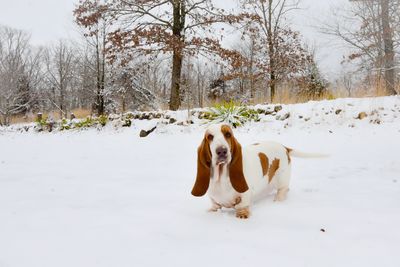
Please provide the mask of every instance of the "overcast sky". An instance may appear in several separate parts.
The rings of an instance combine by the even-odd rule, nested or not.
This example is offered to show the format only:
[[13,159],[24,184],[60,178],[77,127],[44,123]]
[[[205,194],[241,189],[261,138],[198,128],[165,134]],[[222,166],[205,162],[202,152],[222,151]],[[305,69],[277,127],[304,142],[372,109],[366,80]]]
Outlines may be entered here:
[[[29,31],[32,36],[32,43],[35,45],[45,45],[56,41],[61,38],[77,38],[77,33],[73,21],[72,11],[77,0],[0,0],[0,24]],[[343,47],[331,43],[326,36],[319,34],[315,27],[319,21],[324,21],[329,15],[331,5],[342,5],[348,3],[348,0],[301,0],[301,7],[303,8],[292,13],[292,20],[295,28],[301,32],[308,43],[316,46],[317,50],[317,59],[320,66],[324,73],[330,77],[336,76],[340,69],[340,62],[343,55],[346,51]],[[223,1],[230,5],[235,0],[218,0],[218,4]]]

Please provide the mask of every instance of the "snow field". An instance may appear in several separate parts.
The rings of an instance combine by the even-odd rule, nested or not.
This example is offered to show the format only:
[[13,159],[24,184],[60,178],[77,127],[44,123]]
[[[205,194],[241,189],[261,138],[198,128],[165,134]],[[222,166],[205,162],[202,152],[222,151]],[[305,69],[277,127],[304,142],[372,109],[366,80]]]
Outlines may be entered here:
[[[328,121],[319,124],[292,122],[291,127],[285,128],[282,121],[253,123],[234,131],[242,146],[263,140],[274,140],[303,151],[329,153],[328,159],[293,159],[292,180],[288,200],[274,204],[272,195],[252,205],[250,220],[236,219],[233,211],[227,209],[217,213],[207,213],[210,204],[207,197],[195,198],[190,195],[196,172],[196,149],[201,140],[205,126],[194,125],[185,127],[162,126],[146,138],[138,138],[139,130],[152,122],[135,122],[133,128],[117,130],[54,133],[29,133],[23,134],[8,132],[0,134],[0,267],[160,266],[363,266],[399,266],[400,222],[400,121],[394,111],[389,121],[380,125],[358,120]],[[303,113],[309,111],[306,106],[295,108]]]

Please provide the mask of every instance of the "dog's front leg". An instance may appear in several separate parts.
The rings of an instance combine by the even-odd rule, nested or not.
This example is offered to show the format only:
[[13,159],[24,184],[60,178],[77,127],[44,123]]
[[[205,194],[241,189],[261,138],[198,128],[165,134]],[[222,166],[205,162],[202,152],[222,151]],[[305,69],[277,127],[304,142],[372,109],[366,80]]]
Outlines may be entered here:
[[222,206],[216,202],[211,198],[210,199],[212,203],[212,204],[211,208],[207,211],[212,212],[217,212],[220,208],[221,210]]
[[241,194],[241,195],[238,199],[237,203],[234,207],[236,211],[236,217],[240,218],[241,219],[245,219],[249,218],[250,214],[251,194],[248,190],[247,192]]

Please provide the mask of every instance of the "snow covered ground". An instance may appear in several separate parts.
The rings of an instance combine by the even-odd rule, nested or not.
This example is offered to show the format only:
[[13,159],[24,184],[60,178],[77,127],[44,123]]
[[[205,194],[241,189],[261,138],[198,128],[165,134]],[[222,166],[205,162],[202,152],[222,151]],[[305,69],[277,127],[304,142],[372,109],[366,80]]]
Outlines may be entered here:
[[[231,210],[208,214],[209,199],[192,197],[190,193],[195,177],[196,149],[202,138],[204,125],[183,126],[167,125],[144,138],[139,138],[138,133],[149,121],[135,121],[132,128],[117,130],[47,133],[20,133],[5,131],[0,134],[0,267],[66,267],[185,266],[394,266],[400,266],[400,139],[400,97],[361,100],[341,100],[285,106],[283,112],[288,109],[292,115],[285,121],[264,119],[259,123],[253,123],[234,131],[242,146],[262,140],[274,140],[303,151],[330,153],[332,157],[325,159],[293,159],[293,176],[288,199],[281,203],[273,203],[272,196],[254,204],[250,220],[238,220]],[[374,123],[372,111],[383,107],[379,114],[380,124]],[[369,116],[362,120],[353,119],[361,111],[366,111]],[[335,114],[339,104],[344,111]],[[310,118],[307,122],[297,116]]]

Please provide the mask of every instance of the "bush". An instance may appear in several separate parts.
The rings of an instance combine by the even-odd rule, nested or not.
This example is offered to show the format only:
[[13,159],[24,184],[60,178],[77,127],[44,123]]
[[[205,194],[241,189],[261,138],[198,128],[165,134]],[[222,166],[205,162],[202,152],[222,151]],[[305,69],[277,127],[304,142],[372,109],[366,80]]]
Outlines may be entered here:
[[79,121],[75,123],[74,124],[74,128],[88,128],[92,126],[95,122],[95,120],[90,117],[87,117],[86,119]]
[[107,123],[108,121],[108,117],[104,115],[101,115],[101,116],[97,118],[97,122],[102,126],[104,127]]
[[249,121],[260,121],[258,112],[245,106],[242,106],[232,101],[229,102],[224,102],[216,105],[208,110],[203,116],[204,119],[206,119],[218,122],[224,122],[230,124],[234,127],[242,126],[245,123]]
[[40,132],[42,131],[46,131],[51,132],[53,129],[54,122],[50,121],[47,117],[43,117],[43,118],[35,120],[36,124],[36,131]]
[[71,128],[71,122],[64,118],[61,120],[60,129],[59,127],[60,131],[66,130],[70,130]]

